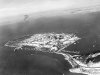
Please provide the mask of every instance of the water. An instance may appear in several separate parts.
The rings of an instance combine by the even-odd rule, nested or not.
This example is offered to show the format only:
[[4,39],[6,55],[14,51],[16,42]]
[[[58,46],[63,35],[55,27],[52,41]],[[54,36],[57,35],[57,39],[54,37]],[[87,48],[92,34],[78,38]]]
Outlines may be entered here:
[[[45,18],[47,17],[41,18],[40,18],[34,22],[31,21],[16,23],[8,26],[7,24],[1,27],[0,32],[0,45],[3,46],[8,40],[12,40],[15,38],[21,37],[23,35],[38,33],[51,32],[55,32],[60,33],[64,32],[65,33],[74,33],[79,37],[83,38],[83,40],[80,40],[74,44],[70,46],[65,50],[67,50],[74,51],[72,50],[79,51],[80,51],[80,54],[85,57],[89,55],[89,53],[98,52],[100,48],[100,25],[99,27],[100,21],[99,22],[100,17],[100,13],[98,12],[99,13],[94,13],[82,15],[80,15],[74,16],[70,18],[61,17]],[[3,47],[0,51],[0,66],[1,66],[0,70],[0,74],[3,75],[34,75],[32,74],[39,75],[62,75],[63,73],[66,75],[81,75],[83,74],[71,73],[69,72],[69,68],[71,68],[71,65],[66,61],[62,55],[53,54],[48,53],[44,53],[33,51],[25,51],[23,50],[13,51],[13,48]],[[86,16],[88,15],[88,20],[87,17],[83,17]],[[14,26],[14,25],[16,25],[15,29]],[[95,45],[95,47],[92,46]],[[14,27],[11,27],[12,26]],[[73,56],[73,53],[72,54]]]

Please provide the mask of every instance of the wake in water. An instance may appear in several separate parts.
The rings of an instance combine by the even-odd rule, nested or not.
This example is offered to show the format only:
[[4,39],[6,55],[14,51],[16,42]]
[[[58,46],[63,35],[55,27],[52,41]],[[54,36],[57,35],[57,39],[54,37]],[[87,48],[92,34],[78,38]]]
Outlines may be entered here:
[[33,50],[45,52],[60,54],[64,56],[65,57],[65,61],[66,60],[71,64],[72,68],[68,70],[73,73],[80,73],[90,75],[100,75],[100,70],[99,65],[100,67],[100,62],[95,63],[91,61],[88,63],[86,63],[86,60],[90,58],[94,58],[93,57],[99,56],[99,53],[93,54],[94,55],[89,55],[84,61],[81,56],[82,55],[71,55],[68,53],[74,53],[78,54],[79,52],[70,51],[66,51],[65,48],[66,48],[70,45],[75,43],[77,41],[81,39],[81,38],[78,37],[74,34],[68,34],[62,33],[60,34],[56,33],[52,32],[54,33],[48,33],[36,34],[32,35],[27,38],[23,37],[23,39],[20,39],[20,38],[13,41],[9,41],[4,45],[10,47],[14,47],[15,49],[13,50],[18,50],[23,48],[25,46],[29,46],[35,48],[31,50]]

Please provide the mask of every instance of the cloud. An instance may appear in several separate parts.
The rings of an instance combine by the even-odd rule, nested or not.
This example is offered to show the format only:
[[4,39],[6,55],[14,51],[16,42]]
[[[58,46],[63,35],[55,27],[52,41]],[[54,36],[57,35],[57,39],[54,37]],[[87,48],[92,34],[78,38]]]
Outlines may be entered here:
[[[46,11],[50,11],[54,10],[57,12],[54,13],[59,12],[57,11],[56,10],[59,10],[60,12],[64,12],[59,14],[64,14],[65,11],[67,13],[65,14],[75,12],[77,11],[81,13],[83,13],[83,11],[87,11],[86,12],[91,9],[90,13],[92,10],[93,9],[94,11],[94,8],[96,7],[92,8],[91,7],[99,5],[100,5],[100,0],[91,0],[93,1],[87,0],[74,0],[76,1],[72,0],[20,0],[22,1],[18,0],[0,0],[0,20],[1,18],[0,22],[6,21],[10,21],[8,20],[12,21],[14,18],[15,17],[16,19],[20,19],[16,17],[20,17],[23,18],[22,14],[23,15],[28,14],[28,15],[32,13],[46,12],[49,13]],[[83,9],[84,6],[86,9]],[[54,14],[52,13],[53,14],[48,14],[50,15]],[[78,8],[78,10],[75,9]],[[70,10],[67,9],[72,9]],[[69,10],[67,11],[64,10]],[[97,10],[96,8],[95,10]]]

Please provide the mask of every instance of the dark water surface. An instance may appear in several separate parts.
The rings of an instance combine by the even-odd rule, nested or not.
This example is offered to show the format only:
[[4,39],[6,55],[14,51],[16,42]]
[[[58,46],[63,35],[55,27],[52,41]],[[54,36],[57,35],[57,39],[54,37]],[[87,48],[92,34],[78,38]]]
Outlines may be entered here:
[[15,38],[17,38],[27,34],[31,34],[48,32],[52,32],[63,33],[61,32],[68,33],[75,33],[78,37],[82,38],[81,40],[77,41],[75,45],[74,44],[65,49],[67,50],[74,51],[79,51],[81,55],[86,55],[93,52],[99,52],[100,46],[100,14],[98,11],[97,13],[83,14],[79,15],[71,16],[71,18],[68,17],[68,18],[64,16],[65,17],[54,17],[48,18],[46,17],[40,18],[35,21],[31,21],[29,20],[18,23],[4,25],[0,27],[0,64],[0,75],[62,75],[63,73],[66,75],[83,75],[81,74],[77,74],[71,73],[67,70],[72,67],[71,66],[67,61],[65,61],[63,56],[61,55],[46,53],[39,52],[26,50],[19,50],[14,52],[13,48],[5,47],[2,46],[7,42],[7,41],[12,40]]

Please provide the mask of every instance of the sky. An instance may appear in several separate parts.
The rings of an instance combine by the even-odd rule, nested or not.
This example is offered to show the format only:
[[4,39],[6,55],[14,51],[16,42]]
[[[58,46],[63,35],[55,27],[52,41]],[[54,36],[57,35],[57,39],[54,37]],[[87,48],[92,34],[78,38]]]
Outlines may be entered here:
[[88,7],[100,5],[100,0],[0,0],[0,17],[1,21],[0,22],[5,21],[3,20],[7,20],[10,18],[8,17],[16,16],[22,14],[36,13],[41,12],[49,11],[54,10],[59,10],[63,9],[67,10],[68,9],[80,8],[81,9],[83,7]]

